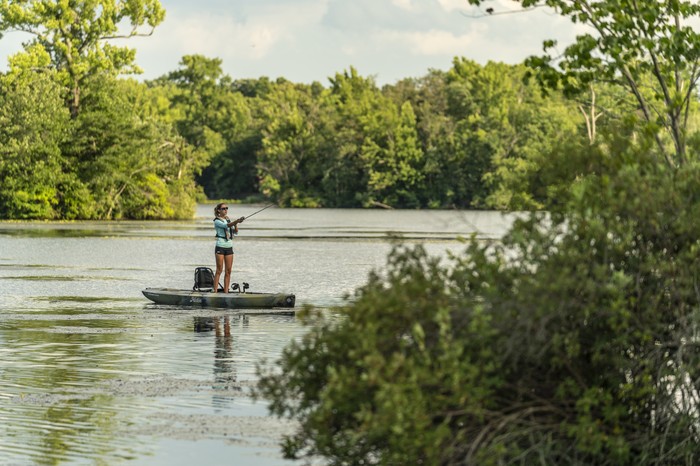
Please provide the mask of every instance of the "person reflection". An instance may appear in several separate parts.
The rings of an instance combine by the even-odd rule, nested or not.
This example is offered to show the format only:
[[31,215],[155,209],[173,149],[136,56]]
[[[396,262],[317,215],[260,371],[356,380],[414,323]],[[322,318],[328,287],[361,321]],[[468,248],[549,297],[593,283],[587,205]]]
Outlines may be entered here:
[[[222,318],[218,317],[194,317],[194,331],[198,333],[203,332],[209,332],[213,331],[215,336],[214,361],[213,365],[214,379],[214,384],[212,388],[216,390],[229,390],[240,392],[241,388],[237,380],[237,373],[233,356],[233,338],[231,332],[231,316],[226,316]],[[217,399],[221,397],[214,397]]]

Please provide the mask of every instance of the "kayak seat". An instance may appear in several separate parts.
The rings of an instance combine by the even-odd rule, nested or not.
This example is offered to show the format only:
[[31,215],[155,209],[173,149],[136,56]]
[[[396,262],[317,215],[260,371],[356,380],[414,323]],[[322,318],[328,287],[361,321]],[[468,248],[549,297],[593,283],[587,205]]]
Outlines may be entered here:
[[211,268],[207,267],[196,267],[194,275],[194,282],[193,291],[207,291],[209,292],[214,291],[215,284],[214,283],[214,274]]

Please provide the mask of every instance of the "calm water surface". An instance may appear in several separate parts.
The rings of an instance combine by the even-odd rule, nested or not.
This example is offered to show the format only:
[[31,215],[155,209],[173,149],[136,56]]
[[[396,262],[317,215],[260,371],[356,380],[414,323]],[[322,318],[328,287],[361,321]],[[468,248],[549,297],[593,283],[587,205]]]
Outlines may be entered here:
[[[268,417],[265,402],[253,402],[249,392],[256,382],[255,364],[276,359],[285,345],[305,332],[294,316],[244,315],[237,311],[154,306],[141,295],[142,288],[164,286],[191,289],[195,266],[213,266],[213,235],[211,206],[200,206],[195,220],[178,222],[82,222],[70,223],[0,222],[0,465],[190,465],[292,465],[282,458],[276,441],[294,428],[291,422]],[[295,292],[298,304],[309,303],[326,309],[342,303],[345,295],[364,283],[370,269],[382,268],[391,245],[387,237],[398,233],[411,242],[424,242],[432,254],[462,249],[457,239],[475,233],[484,238],[500,237],[511,220],[494,212],[342,210],[326,209],[304,210],[271,208],[244,222],[236,242],[233,281],[250,282],[251,291]],[[251,214],[260,207],[232,205],[231,217]]]

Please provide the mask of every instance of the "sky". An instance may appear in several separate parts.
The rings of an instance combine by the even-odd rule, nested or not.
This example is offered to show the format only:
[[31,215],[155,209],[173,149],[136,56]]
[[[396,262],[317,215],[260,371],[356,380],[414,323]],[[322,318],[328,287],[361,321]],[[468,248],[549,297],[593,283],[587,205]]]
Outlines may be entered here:
[[[328,79],[353,67],[363,76],[372,76],[379,85],[392,84],[403,78],[418,78],[426,75],[430,69],[449,70],[454,57],[464,57],[483,64],[493,60],[514,64],[541,52],[543,39],[557,39],[562,46],[571,42],[582,29],[551,11],[541,8],[523,13],[515,0],[492,0],[482,8],[470,6],[467,0],[198,0],[160,0],[166,11],[166,18],[150,37],[137,37],[119,43],[137,49],[136,62],[145,71],[137,79],[153,79],[178,69],[182,56],[192,54],[221,59],[224,73],[235,79],[267,77],[272,79],[283,77],[294,82],[328,84]],[[6,34],[0,41],[0,70],[7,70],[7,56],[18,51],[28,36],[15,32]],[[486,7],[494,9],[492,16],[485,13]]]

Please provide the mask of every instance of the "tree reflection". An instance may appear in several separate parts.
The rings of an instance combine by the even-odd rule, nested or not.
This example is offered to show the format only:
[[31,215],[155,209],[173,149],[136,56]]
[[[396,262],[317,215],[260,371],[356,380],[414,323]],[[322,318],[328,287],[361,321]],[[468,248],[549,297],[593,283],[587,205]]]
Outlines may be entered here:
[[52,315],[51,319],[25,319],[7,323],[0,330],[3,353],[3,364],[0,368],[0,464],[23,464],[24,458],[37,465],[58,465],[78,457],[119,459],[130,458],[138,453],[140,446],[127,445],[118,435],[121,402],[110,393],[94,394],[90,387],[102,387],[118,378],[120,374],[136,371],[140,362],[124,349],[138,347],[131,335],[120,332],[111,333],[109,329],[126,327],[126,323],[117,317],[106,319],[69,319],[73,314],[84,313],[84,309],[66,308]]

